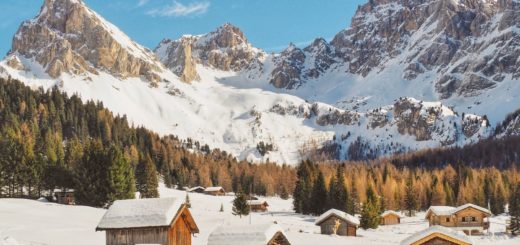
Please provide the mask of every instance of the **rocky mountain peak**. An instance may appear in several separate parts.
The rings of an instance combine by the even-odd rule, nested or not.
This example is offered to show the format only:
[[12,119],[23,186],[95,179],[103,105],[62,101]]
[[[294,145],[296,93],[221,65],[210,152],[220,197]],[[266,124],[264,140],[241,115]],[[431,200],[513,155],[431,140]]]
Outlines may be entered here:
[[46,0],[38,16],[31,20],[24,22],[19,29],[14,38],[10,55],[16,55],[40,64],[51,77],[56,78],[64,73],[77,74],[96,74],[100,71],[104,71],[121,78],[144,76],[147,80],[155,82],[161,80],[157,74],[161,70],[161,66],[150,51],[134,42],[117,28],[90,9],[80,0]]
[[189,82],[195,80],[199,77],[195,68],[196,64],[200,64],[224,71],[234,71],[236,72],[248,69],[254,64],[260,64],[259,59],[263,57],[264,53],[260,50],[255,48],[250,44],[242,31],[237,27],[231,24],[226,23],[210,33],[196,36],[186,35],[175,41],[165,40],[155,49],[155,53],[164,64],[171,70],[178,75],[185,81]]

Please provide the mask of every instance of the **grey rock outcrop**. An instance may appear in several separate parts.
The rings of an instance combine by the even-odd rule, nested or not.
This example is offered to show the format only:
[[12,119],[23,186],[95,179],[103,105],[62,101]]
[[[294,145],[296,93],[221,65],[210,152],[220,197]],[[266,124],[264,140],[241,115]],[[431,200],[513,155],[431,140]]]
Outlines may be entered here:
[[118,77],[124,78],[142,76],[151,81],[155,82],[160,80],[157,74],[161,69],[160,63],[156,61],[152,53],[132,41],[124,34],[91,10],[80,0],[46,0],[39,14],[35,19],[24,22],[20,27],[13,40],[10,55],[21,55],[29,59],[33,59],[44,67],[46,72],[53,78],[59,77],[62,73],[81,74],[90,73],[97,74],[100,69]]

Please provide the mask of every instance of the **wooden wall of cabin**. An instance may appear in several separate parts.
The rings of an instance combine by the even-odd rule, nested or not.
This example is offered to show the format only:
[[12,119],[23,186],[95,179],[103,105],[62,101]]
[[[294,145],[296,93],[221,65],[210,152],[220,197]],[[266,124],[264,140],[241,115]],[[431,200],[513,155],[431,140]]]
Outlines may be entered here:
[[179,218],[175,222],[170,229],[168,234],[168,238],[169,242],[168,245],[191,245],[191,238],[192,234],[190,228],[184,215],[182,213]]
[[106,245],[116,245],[153,244],[157,244],[168,245],[168,227],[158,228],[122,229],[106,230]]
[[[342,236],[356,236],[356,227],[343,220],[340,220],[340,225],[337,231],[337,235]],[[335,225],[336,219],[332,217],[323,222],[320,226],[321,228],[321,233],[324,234],[333,234],[333,230]]]

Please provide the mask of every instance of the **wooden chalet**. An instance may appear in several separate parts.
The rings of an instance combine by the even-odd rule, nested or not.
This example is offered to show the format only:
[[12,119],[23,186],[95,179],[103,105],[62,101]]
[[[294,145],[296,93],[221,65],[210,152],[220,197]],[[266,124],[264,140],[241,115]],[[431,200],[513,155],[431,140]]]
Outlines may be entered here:
[[267,202],[266,201],[258,200],[249,200],[248,203],[249,207],[250,205],[250,210],[253,212],[265,212],[267,211],[269,206]]
[[473,245],[472,241],[462,232],[440,226],[432,226],[427,229],[416,233],[402,241],[400,244],[403,245]]
[[54,192],[54,196],[57,203],[67,205],[74,205],[75,203],[75,199],[74,190],[72,189],[55,189]]
[[218,196],[223,196],[225,195],[225,191],[223,187],[218,186],[216,187],[209,187],[205,188],[204,193],[209,195]]
[[359,220],[355,217],[342,211],[334,209],[331,209],[320,216],[316,220],[315,224],[321,227],[321,234],[333,234],[341,236],[356,236],[357,232],[357,228],[358,228],[360,224]]
[[151,199],[122,200],[115,201],[105,214],[95,230],[98,231],[106,231],[106,245],[141,244],[182,245],[191,245],[192,234],[200,232],[189,210],[182,200],[171,198],[155,198]]
[[243,244],[252,245],[291,245],[291,244],[280,226],[276,224],[255,224],[253,225],[243,225],[221,226],[211,233],[208,238],[208,245],[245,245]]
[[403,218],[403,217],[400,213],[390,210],[388,210],[381,214],[381,225],[391,225],[400,224],[401,222],[401,218]]
[[190,188],[187,190],[188,192],[199,193],[204,193],[205,189],[204,187],[200,186],[195,186],[197,187]]
[[472,204],[466,204],[458,207],[442,206],[433,206],[428,209],[425,217],[429,222],[429,226],[439,225],[461,231],[469,235],[482,234],[484,230],[489,229],[488,217],[492,215],[488,209]]

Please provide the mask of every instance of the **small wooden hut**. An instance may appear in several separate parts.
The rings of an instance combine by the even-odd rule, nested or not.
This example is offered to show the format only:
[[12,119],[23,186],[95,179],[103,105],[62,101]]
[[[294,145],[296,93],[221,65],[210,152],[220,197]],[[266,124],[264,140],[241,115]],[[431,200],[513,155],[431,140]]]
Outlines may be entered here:
[[488,209],[469,203],[457,207],[445,206],[431,206],[426,213],[426,218],[429,222],[430,226],[438,225],[464,231],[466,234],[473,235],[483,234],[484,230],[488,230],[490,224],[488,219],[492,214]]
[[401,218],[403,218],[403,216],[399,213],[391,210],[387,210],[380,216],[381,218],[381,225],[391,225],[400,224],[401,222]]
[[250,205],[250,210],[253,212],[266,212],[269,206],[267,202],[266,201],[258,200],[249,200],[248,203],[249,207]]
[[225,195],[225,191],[223,187],[219,186],[215,186],[217,187],[209,187],[205,188],[204,193],[209,195],[218,196],[223,196]]
[[197,187],[190,188],[189,187],[188,192],[199,193],[204,193],[205,189],[204,187],[200,186],[195,186]]
[[315,224],[321,227],[321,234],[333,234],[343,236],[356,236],[357,230],[360,224],[359,220],[355,217],[342,211],[334,209],[331,209],[320,216],[316,220]]
[[75,203],[75,199],[74,190],[72,189],[55,189],[54,192],[54,196],[56,200],[57,203],[67,205],[74,205]]
[[244,225],[222,226],[218,227],[215,231],[212,232],[208,238],[208,245],[242,245],[246,244],[249,245],[291,245],[288,239],[279,225],[273,224],[257,224],[255,225]]
[[155,198],[151,199],[125,200],[115,201],[103,217],[95,231],[106,231],[106,245],[137,244],[187,245],[191,245],[191,240],[192,234],[200,232],[189,210],[182,200],[173,198]]
[[472,241],[462,232],[440,226],[436,225],[437,226],[432,226],[425,230],[416,233],[402,241],[400,245],[473,245]]

